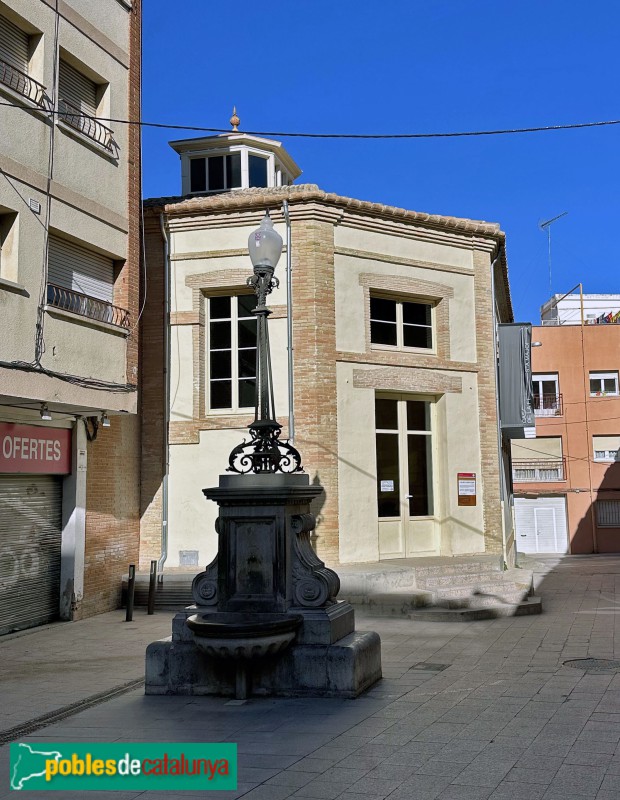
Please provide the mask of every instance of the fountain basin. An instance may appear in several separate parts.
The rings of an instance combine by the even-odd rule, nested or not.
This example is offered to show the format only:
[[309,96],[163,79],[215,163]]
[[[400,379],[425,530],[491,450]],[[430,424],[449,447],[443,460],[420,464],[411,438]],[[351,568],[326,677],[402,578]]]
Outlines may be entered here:
[[189,617],[186,624],[192,632],[196,646],[211,657],[250,660],[276,655],[285,649],[294,639],[303,618],[299,615],[291,615],[275,613],[230,612],[215,612],[206,614],[196,614]]

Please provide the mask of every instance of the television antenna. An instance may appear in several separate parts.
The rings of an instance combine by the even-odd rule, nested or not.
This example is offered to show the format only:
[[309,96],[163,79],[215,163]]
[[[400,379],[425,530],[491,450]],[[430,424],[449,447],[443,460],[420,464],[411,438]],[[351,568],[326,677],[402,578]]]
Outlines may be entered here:
[[552,295],[552,270],[551,247],[551,225],[555,222],[568,214],[568,210],[554,217],[545,221],[539,222],[539,228],[542,230],[546,230],[548,239],[548,258],[549,280],[549,286],[550,298]]

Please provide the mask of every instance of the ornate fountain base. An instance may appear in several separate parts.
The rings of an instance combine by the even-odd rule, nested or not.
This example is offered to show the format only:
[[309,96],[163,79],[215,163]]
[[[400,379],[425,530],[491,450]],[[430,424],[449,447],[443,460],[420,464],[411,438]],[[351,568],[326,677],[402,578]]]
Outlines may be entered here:
[[[247,685],[246,692],[258,696],[316,696],[354,698],[381,678],[380,639],[376,633],[351,632],[331,643],[319,644],[291,644],[277,655],[251,658],[245,664]],[[173,634],[170,639],[154,642],[147,648],[146,694],[214,695],[237,697],[243,692],[235,666],[238,661],[209,654],[199,647],[186,623],[186,618],[205,610],[190,606],[186,611],[178,613],[173,620]],[[336,609],[342,614],[344,605],[353,613],[348,603],[338,603]]]
[[355,632],[353,608],[347,603],[335,601],[340,586],[337,574],[323,564],[311,548],[309,536],[315,524],[309,503],[322,490],[301,475],[221,476],[219,487],[204,491],[221,506],[217,526],[219,537],[218,558],[194,579],[193,592],[197,604],[174,616],[171,638],[150,644],[146,656],[146,694],[218,695],[244,697],[250,693],[255,695],[355,697],[381,678],[381,649],[379,636],[373,632]]

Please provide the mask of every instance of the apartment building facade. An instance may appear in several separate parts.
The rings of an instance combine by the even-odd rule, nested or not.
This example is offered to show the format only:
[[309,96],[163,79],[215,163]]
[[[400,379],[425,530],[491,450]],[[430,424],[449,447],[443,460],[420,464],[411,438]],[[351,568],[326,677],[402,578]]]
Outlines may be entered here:
[[533,350],[532,369],[536,423],[536,439],[512,443],[514,491],[518,550],[527,553],[557,552],[579,554],[620,552],[620,399],[619,386],[620,350],[620,325],[592,322],[601,316],[600,307],[611,313],[616,295],[598,296],[599,308],[593,309],[589,319],[579,307],[575,315],[573,307],[554,313],[556,325],[543,318],[544,325],[533,327],[533,339],[541,343]]
[[59,619],[73,619],[117,607],[122,573],[138,551],[138,463],[139,427],[137,423],[138,331],[140,256],[140,142],[138,126],[114,125],[108,119],[139,119],[140,94],[140,0],[58,0],[0,0],[0,301],[2,305],[2,335],[0,339],[0,633]]
[[[314,510],[318,520],[315,545],[320,557],[332,564],[412,557],[493,553],[510,563],[514,547],[510,499],[501,487],[507,485],[497,405],[497,324],[512,321],[503,234],[495,224],[425,214],[329,194],[312,185],[291,185],[300,170],[279,143],[235,132],[226,135],[171,143],[181,158],[182,196],[145,201],[145,232],[148,293],[142,327],[143,349],[141,389],[143,428],[141,559],[143,567],[163,553],[167,570],[192,570],[209,562],[216,553],[215,506],[205,502],[201,489],[215,484],[228,465],[228,453],[245,437],[254,409],[255,331],[247,241],[267,210],[285,243],[288,217],[291,253],[294,440],[308,474],[325,489]],[[289,436],[289,394],[287,388],[287,304],[285,252],[277,272],[281,286],[270,295],[270,332],[277,416]],[[170,376],[168,403],[165,374]]]

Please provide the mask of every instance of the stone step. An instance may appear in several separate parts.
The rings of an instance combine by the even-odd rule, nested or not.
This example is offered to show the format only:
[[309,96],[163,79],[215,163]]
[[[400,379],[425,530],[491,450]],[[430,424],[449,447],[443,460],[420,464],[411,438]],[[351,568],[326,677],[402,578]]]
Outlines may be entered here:
[[447,589],[442,588],[431,591],[435,598],[469,597],[473,595],[492,595],[500,597],[522,595],[529,591],[529,586],[518,585],[510,582],[483,583],[473,586],[455,586]]
[[533,614],[540,614],[542,610],[542,599],[538,597],[532,597],[524,600],[517,604],[504,604],[475,608],[444,608],[436,606],[414,609],[407,617],[413,620],[431,622],[466,622],[491,619],[500,617],[521,616]]
[[483,573],[457,574],[450,576],[436,576],[425,578],[421,578],[417,577],[417,587],[431,591],[438,591],[444,588],[465,587],[474,587],[481,585],[501,584],[505,582],[504,572],[485,572]]
[[337,599],[347,601],[356,608],[372,616],[407,617],[414,609],[424,607],[433,602],[434,596],[430,593],[417,591],[411,592],[374,594],[367,596],[352,595],[344,596],[340,593]]
[[[178,577],[166,575],[163,582],[156,583],[155,594],[155,608],[162,609],[182,609],[194,603],[190,586],[194,577],[182,575]],[[146,606],[148,602],[149,581],[148,576],[136,576],[134,595],[134,603],[136,607]],[[122,605],[125,606],[128,580],[126,575],[122,582]]]
[[467,596],[440,597],[434,599],[433,605],[437,607],[448,608],[475,608],[490,607],[503,604],[510,605],[518,605],[526,596],[526,592],[514,592],[516,593],[497,595],[482,593],[477,593]]
[[417,579],[447,576],[460,576],[469,574],[490,573],[496,573],[501,574],[497,558],[493,557],[492,559],[484,559],[468,561],[463,561],[455,559],[447,560],[443,563],[426,566],[416,566],[415,569]]

